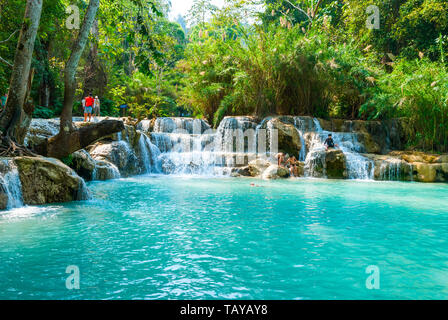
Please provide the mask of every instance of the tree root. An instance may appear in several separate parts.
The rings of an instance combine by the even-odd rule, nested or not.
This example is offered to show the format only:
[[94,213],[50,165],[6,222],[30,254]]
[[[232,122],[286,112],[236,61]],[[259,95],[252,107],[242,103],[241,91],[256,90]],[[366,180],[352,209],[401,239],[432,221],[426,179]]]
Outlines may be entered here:
[[14,142],[10,137],[6,136],[1,136],[0,147],[0,157],[16,157],[27,156],[36,157],[38,156],[26,147],[22,145],[20,145]]

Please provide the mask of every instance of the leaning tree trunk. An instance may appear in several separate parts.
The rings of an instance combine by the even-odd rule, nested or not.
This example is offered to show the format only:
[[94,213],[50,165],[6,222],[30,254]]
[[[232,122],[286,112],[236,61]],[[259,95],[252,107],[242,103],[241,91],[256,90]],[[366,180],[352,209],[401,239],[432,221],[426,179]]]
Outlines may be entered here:
[[0,116],[0,131],[7,139],[22,145],[31,120],[32,108],[28,108],[24,109],[24,104],[27,97],[28,89],[32,80],[32,75],[30,72],[31,62],[34,49],[34,45],[40,20],[42,8],[42,0],[28,0],[26,6],[24,18],[15,55],[14,64],[12,72],[9,92],[7,102],[5,108]]
[[64,81],[65,85],[63,111],[62,109],[60,128],[60,134],[68,134],[73,131],[72,116],[72,112],[76,88],[76,72],[81,56],[83,52],[99,6],[100,0],[91,0],[88,7],[81,29],[73,45],[71,54],[65,68],[65,77]]
[[86,45],[90,31],[94,22],[96,14],[101,0],[90,0],[88,8],[78,36],[73,45],[70,57],[65,68],[65,77],[64,81],[65,85],[63,110],[62,111],[60,121],[60,131],[57,135],[48,139],[46,149],[39,152],[48,156],[61,159],[68,156],[72,153],[85,147],[90,143],[95,141],[106,135],[121,131],[123,124],[118,123],[105,125],[102,130],[97,130],[100,124],[90,126],[77,130],[74,128],[72,120],[72,112],[76,88],[76,71],[82,54]]

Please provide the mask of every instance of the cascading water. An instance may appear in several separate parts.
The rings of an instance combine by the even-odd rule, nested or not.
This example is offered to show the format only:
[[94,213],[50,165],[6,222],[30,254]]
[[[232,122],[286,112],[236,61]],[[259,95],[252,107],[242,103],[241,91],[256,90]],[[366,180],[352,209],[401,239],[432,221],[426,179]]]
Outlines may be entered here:
[[314,118],[313,120],[314,126],[314,133],[311,138],[309,151],[305,161],[306,176],[319,176],[316,169],[324,165],[325,159],[325,149],[324,142],[328,135],[328,134],[332,133],[334,140],[346,157],[346,164],[349,179],[368,180],[373,180],[374,174],[374,162],[371,160],[366,158],[359,153],[363,151],[363,146],[358,141],[356,133],[349,132],[345,133],[333,133],[323,130],[318,119]]
[[183,118],[159,118],[155,120],[153,132],[151,135],[151,142],[157,147],[161,154],[157,157],[157,164],[164,173],[175,174],[199,174],[210,175],[214,174],[215,164],[214,154],[212,155],[214,138],[210,139],[214,134],[209,125],[204,121],[199,119]]
[[161,153],[158,147],[154,145],[145,133],[141,132],[140,133],[139,145],[141,157],[145,170],[145,173],[161,173],[161,170],[159,158]]
[[2,159],[0,164],[0,168],[2,173],[0,173],[0,185],[1,189],[6,196],[7,200],[6,208],[9,209],[21,207],[23,206],[22,189],[21,183],[18,170],[13,160]]
[[294,120],[294,125],[299,134],[301,141],[301,148],[299,156],[299,161],[305,162],[306,158],[307,151],[306,150],[306,143],[304,137],[304,130],[302,129],[304,126],[302,119],[298,118],[300,117],[295,117]]

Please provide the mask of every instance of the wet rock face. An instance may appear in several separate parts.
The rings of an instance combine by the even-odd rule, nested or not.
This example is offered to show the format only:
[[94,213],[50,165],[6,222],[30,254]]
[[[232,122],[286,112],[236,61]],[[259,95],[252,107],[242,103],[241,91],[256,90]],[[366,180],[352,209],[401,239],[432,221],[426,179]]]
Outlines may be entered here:
[[95,160],[95,169],[93,173],[92,172],[93,180],[103,181],[120,178],[121,176],[118,168],[110,162],[98,160]]
[[431,183],[438,182],[448,182],[448,155],[433,155],[420,152],[414,152],[394,151],[387,155],[378,155],[368,154],[366,156],[375,162],[375,180],[392,181],[410,181]]
[[95,169],[96,165],[95,161],[86,150],[81,150],[72,154],[72,161],[70,165],[71,168],[86,181],[91,181],[95,177],[93,176]]
[[58,160],[49,158],[31,157],[20,157],[14,159],[18,168],[22,187],[23,200],[25,204],[32,205],[40,205],[48,203],[56,203],[82,200],[86,198],[86,193],[84,181],[70,168]]
[[32,119],[27,135],[25,138],[25,145],[32,149],[34,146],[38,145],[43,142],[47,139],[55,135],[59,132],[59,120],[51,119]]
[[136,175],[141,173],[143,168],[138,164],[140,163],[134,151],[129,144],[125,141],[120,141],[108,142],[102,141],[104,142],[99,142],[89,148],[89,152],[91,156],[94,160],[106,161],[111,163],[116,166],[119,170],[121,175],[125,177]]
[[347,175],[346,158],[344,154],[341,150],[327,150],[325,157],[325,170],[327,178],[332,179],[346,179]]
[[[6,187],[3,183],[0,183],[0,210],[4,210],[7,208],[8,204],[8,197]],[[9,170],[9,169],[6,162],[0,161],[0,175],[2,176],[6,174]]]
[[258,160],[251,161],[248,166],[248,168],[250,176],[255,177],[260,176],[267,168],[271,166],[271,163],[265,160],[261,159],[256,159]]
[[271,165],[263,172],[262,177],[263,179],[270,180],[289,178],[290,174],[289,170],[288,169],[283,167],[279,167],[278,165]]
[[278,119],[273,119],[272,122],[273,128],[278,130],[278,146],[279,152],[293,156],[299,159],[300,152],[302,145],[300,135],[299,133],[293,124],[285,123]]

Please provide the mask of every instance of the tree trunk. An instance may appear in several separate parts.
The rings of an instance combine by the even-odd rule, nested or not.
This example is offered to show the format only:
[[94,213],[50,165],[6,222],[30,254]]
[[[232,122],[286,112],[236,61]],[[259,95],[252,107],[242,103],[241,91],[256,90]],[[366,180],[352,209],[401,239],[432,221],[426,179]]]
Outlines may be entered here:
[[72,131],[70,135],[61,135],[59,134],[49,139],[44,143],[34,147],[34,151],[41,155],[60,159],[64,158],[73,153],[86,147],[103,138],[112,134],[120,132],[125,129],[124,124],[121,120],[105,120],[95,124],[90,124],[80,128],[79,130]]
[[24,105],[30,80],[30,70],[32,57],[34,49],[34,45],[40,20],[42,8],[42,0],[28,0],[26,6],[24,18],[15,55],[14,66],[12,72],[8,99],[4,110],[0,116],[0,130],[3,135],[7,136],[15,143],[23,144],[31,115],[26,113],[24,109]]
[[76,71],[82,54],[86,45],[90,31],[94,22],[96,14],[101,0],[90,0],[90,2],[80,30],[76,40],[73,44],[70,57],[65,68],[65,77],[64,81],[65,85],[64,96],[64,101],[63,108],[60,119],[60,130],[57,136],[51,138],[48,142],[49,144],[47,148],[48,155],[59,158],[63,158],[78,150],[79,141],[78,137],[80,133],[75,130],[72,120],[72,114],[76,88]]
[[76,72],[81,56],[83,52],[98,9],[100,0],[91,0],[88,7],[87,11],[78,36],[73,45],[71,54],[65,68],[65,86],[63,110],[61,114],[60,131],[59,135],[69,135],[74,130],[72,120],[72,112],[76,87]]

